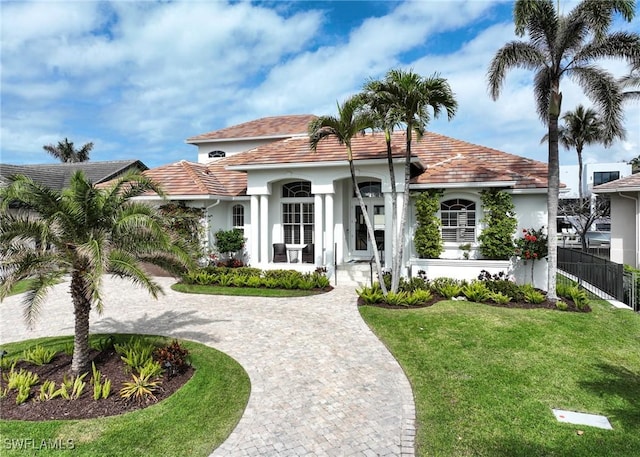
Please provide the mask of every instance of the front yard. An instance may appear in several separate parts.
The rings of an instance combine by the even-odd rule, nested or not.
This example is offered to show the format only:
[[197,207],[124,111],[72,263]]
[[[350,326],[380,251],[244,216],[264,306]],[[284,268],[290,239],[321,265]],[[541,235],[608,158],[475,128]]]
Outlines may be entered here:
[[[640,315],[627,310],[614,310],[605,302],[590,302],[593,313],[569,313],[540,309],[529,310],[501,308],[461,301],[443,301],[425,309],[395,310],[366,306],[360,307],[361,315],[397,358],[411,382],[416,402],[417,428],[416,445],[418,456],[592,456],[640,456]],[[614,429],[608,430],[556,422],[551,408],[606,415]]]

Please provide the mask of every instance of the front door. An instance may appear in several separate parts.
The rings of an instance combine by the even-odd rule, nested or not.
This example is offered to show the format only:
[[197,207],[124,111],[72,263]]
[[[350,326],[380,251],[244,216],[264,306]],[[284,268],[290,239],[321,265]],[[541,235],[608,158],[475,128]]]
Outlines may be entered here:
[[[355,260],[369,260],[373,255],[373,249],[372,244],[369,240],[363,213],[359,204],[356,201],[352,206],[352,212],[353,216],[352,223],[352,231],[351,244],[352,242],[351,257]],[[367,206],[366,207],[369,218],[373,226],[376,243],[379,251],[384,251],[384,233],[385,225],[384,204],[382,199],[366,199]]]

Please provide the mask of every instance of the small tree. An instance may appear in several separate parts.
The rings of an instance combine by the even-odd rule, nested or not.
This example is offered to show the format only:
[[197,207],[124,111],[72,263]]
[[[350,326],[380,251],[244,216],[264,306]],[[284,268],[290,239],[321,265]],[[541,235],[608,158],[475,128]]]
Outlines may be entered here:
[[559,215],[566,216],[576,233],[580,236],[582,251],[587,252],[588,250],[586,234],[597,220],[606,217],[610,216],[610,199],[599,196],[592,202],[591,200],[581,201],[573,201],[563,202],[559,208]]
[[159,211],[162,216],[163,223],[169,231],[177,235],[185,250],[190,255],[193,260],[199,260],[203,255],[203,244],[204,230],[201,221],[204,215],[204,210],[201,208],[194,208],[175,203],[169,203],[159,207]]
[[220,230],[215,234],[216,240],[216,246],[219,252],[227,256],[228,261],[232,261],[240,250],[244,249],[245,241],[243,231],[239,229],[235,228],[230,230]]
[[508,260],[514,253],[515,246],[513,240],[517,226],[517,220],[515,217],[515,208],[510,194],[496,189],[490,190],[486,190],[481,193],[481,200],[483,205],[484,215],[482,220],[484,227],[478,238],[480,242],[480,251],[483,256],[489,259],[498,260]]
[[417,225],[414,237],[414,244],[418,258],[438,258],[443,251],[443,242],[440,230],[440,221],[436,216],[439,206],[439,200],[443,193],[441,190],[431,190],[418,194],[415,200]]

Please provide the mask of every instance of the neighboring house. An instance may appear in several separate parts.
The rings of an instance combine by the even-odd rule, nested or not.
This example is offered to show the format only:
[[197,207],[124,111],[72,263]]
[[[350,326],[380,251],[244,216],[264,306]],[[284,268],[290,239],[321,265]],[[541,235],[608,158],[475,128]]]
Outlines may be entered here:
[[[361,211],[354,196],[344,146],[332,140],[321,141],[315,153],[308,148],[307,125],[313,115],[265,118],[189,138],[186,142],[198,145],[198,163],[182,161],[148,170],[145,174],[160,182],[170,199],[205,209],[209,247],[213,249],[214,233],[221,229],[239,228],[244,231],[247,241],[245,259],[253,266],[265,268],[282,267],[279,261],[297,259],[296,268],[326,267],[331,275],[335,264],[340,267],[360,262],[369,263],[373,253],[367,237]],[[392,140],[399,208],[407,194],[433,188],[444,189],[439,215],[442,219],[445,250],[440,261],[417,260],[412,241],[416,213],[411,209],[404,239],[406,256],[403,262],[414,274],[420,269],[427,269],[430,276],[447,276],[452,270],[460,274],[461,244],[471,243],[471,259],[476,258],[483,211],[479,193],[486,188],[500,188],[512,193],[520,229],[546,226],[547,164],[429,132],[412,145],[412,179],[409,189],[404,189],[404,132],[395,132]],[[394,217],[391,213],[391,193],[384,135],[370,133],[353,139],[353,150],[358,182],[367,203],[367,210],[374,225],[377,241],[386,259],[392,259]],[[489,262],[475,260],[473,276]],[[497,264],[502,269],[511,269],[509,261]],[[283,258],[279,252],[283,244],[288,252]]]
[[120,160],[118,161],[94,161],[71,163],[64,163],[21,165],[0,164],[0,187],[7,186],[11,181],[11,177],[15,175],[24,175],[31,178],[36,182],[55,190],[61,190],[69,184],[69,181],[73,173],[78,170],[82,170],[89,179],[95,184],[97,184],[111,180],[125,173],[133,170],[142,172],[149,168],[139,160]]
[[[632,174],[632,166],[624,162],[617,162],[613,163],[587,163],[583,165],[582,182],[583,186],[583,197],[588,198],[592,196],[592,189],[596,186],[628,176]],[[578,165],[564,165],[560,167],[560,181],[566,185],[565,189],[560,195],[561,199],[579,199],[579,169]]]
[[610,259],[615,262],[629,265],[640,269],[640,173],[639,173],[600,185],[593,188],[594,193],[610,196],[611,202],[611,238]]

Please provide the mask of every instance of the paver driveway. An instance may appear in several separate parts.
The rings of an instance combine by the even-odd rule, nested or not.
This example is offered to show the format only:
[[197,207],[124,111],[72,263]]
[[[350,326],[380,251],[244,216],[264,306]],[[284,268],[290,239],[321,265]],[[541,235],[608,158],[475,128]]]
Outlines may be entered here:
[[[414,455],[414,405],[409,383],[395,360],[359,317],[353,288],[339,287],[327,294],[302,298],[272,298],[189,295],[174,292],[169,287],[173,280],[169,278],[156,278],[167,294],[155,301],[146,292],[122,280],[106,277],[104,290],[105,310],[102,315],[92,314],[91,332],[130,332],[160,334],[194,340],[212,346],[234,357],[248,372],[251,382],[251,395],[242,419],[227,441],[214,452],[214,456],[287,456]],[[8,297],[0,306],[0,343],[37,337],[69,334],[73,333],[73,315],[67,283],[54,288],[43,308],[43,314],[33,330],[27,330],[23,322],[19,296]]]

